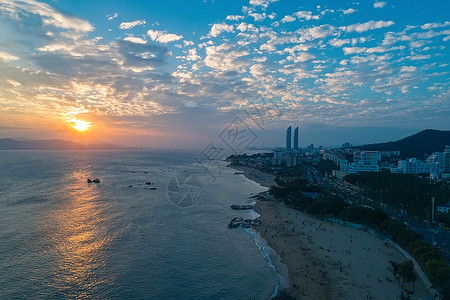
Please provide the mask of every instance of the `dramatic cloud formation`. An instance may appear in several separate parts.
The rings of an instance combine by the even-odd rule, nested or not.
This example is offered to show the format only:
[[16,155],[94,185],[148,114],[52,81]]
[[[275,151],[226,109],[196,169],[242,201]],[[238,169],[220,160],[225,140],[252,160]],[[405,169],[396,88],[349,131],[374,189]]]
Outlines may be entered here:
[[[259,111],[259,116],[276,128],[294,122],[305,126],[340,127],[389,126],[414,128],[447,126],[450,115],[449,82],[450,66],[449,62],[450,22],[444,11],[434,10],[433,16],[421,14],[432,10],[423,8],[432,4],[399,2],[392,5],[382,1],[339,4],[329,1],[319,5],[306,2],[293,5],[289,0],[245,0],[237,9],[230,3],[225,11],[211,9],[217,5],[214,1],[201,4],[211,8],[210,16],[199,16],[190,11],[171,12],[169,4],[148,2],[139,4],[142,12],[138,14],[123,3],[114,3],[96,19],[73,3],[45,3],[34,0],[0,0],[0,25],[2,29],[0,44],[0,122],[4,128],[24,128],[22,136],[31,128],[45,128],[56,135],[51,128],[77,116],[98,125],[97,131],[105,137],[126,139],[134,135],[159,137],[151,140],[170,145],[170,138],[193,144],[209,138],[242,112]],[[155,17],[159,5],[166,8],[167,19]]]

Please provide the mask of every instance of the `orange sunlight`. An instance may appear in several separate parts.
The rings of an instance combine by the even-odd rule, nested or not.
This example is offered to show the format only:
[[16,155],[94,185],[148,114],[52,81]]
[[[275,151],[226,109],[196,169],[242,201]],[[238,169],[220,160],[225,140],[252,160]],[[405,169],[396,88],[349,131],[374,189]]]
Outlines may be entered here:
[[91,127],[91,122],[84,121],[75,119],[70,123],[72,123],[71,126],[78,131],[83,132],[87,130]]

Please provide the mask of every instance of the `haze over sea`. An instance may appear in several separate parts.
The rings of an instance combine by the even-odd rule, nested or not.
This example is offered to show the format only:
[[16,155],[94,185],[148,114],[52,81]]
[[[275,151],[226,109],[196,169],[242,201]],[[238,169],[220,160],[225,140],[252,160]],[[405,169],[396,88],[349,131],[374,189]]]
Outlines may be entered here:
[[[117,150],[112,151],[1,151],[0,161],[0,298],[110,298],[168,299],[177,298],[190,299],[225,298],[234,299],[268,299],[277,288],[278,279],[267,259],[248,233],[241,229],[229,230],[226,225],[235,216],[249,217],[249,211],[232,211],[229,204],[242,204],[248,202],[248,196],[264,189],[230,169],[224,169],[215,181],[195,164],[196,151],[156,150]],[[174,177],[181,183],[191,180],[198,188],[193,190],[191,186],[180,186],[180,195],[192,191],[195,204],[182,207],[173,204],[175,192],[170,196],[167,191],[173,189]],[[86,178],[99,178],[102,182],[88,184]],[[154,185],[146,185],[150,180]]]

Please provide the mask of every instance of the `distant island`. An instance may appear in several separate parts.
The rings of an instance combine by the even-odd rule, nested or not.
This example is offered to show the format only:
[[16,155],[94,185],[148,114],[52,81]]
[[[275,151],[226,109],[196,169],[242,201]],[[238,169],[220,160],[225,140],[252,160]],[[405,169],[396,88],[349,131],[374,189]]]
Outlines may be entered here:
[[56,139],[34,140],[29,140],[21,138],[16,139],[8,138],[2,138],[0,141],[0,150],[81,150],[104,149],[118,149],[123,148],[117,145],[104,143],[85,145],[65,140]]

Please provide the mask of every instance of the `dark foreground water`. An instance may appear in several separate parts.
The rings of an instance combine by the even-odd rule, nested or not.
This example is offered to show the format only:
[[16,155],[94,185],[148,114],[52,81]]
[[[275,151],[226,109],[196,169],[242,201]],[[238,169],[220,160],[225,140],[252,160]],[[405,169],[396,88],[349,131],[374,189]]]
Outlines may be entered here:
[[[193,163],[196,152],[169,150],[131,150],[127,151],[0,151],[0,299],[28,298],[181,299],[269,299],[277,288],[278,280],[270,263],[248,232],[240,229],[230,230],[226,224],[237,215],[248,217],[248,211],[233,212],[228,205],[247,203],[249,195],[259,192],[262,188],[229,169],[215,180]],[[100,184],[87,184],[87,178],[100,178]],[[146,185],[150,180],[154,185]]]

